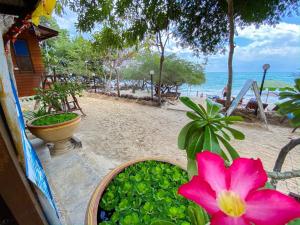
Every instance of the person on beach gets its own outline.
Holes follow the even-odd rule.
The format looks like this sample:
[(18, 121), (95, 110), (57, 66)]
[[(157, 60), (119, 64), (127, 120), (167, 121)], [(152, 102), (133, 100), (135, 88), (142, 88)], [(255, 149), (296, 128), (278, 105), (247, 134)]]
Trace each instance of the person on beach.
[(225, 86), (222, 92), (223, 96), (223, 98), (226, 98), (227, 94), (227, 86)]

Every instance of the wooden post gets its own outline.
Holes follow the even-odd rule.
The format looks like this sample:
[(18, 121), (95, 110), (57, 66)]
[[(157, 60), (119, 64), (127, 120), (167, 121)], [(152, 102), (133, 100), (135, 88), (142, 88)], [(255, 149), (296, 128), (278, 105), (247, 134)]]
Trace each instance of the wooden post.
[(0, 184), (0, 193), (2, 197), (6, 204), (9, 208), (19, 225), (48, 225), (41, 208), (37, 201), (35, 196), (25, 175), (20, 165), (16, 156), (15, 150), (6, 127), (2, 118), (3, 113), (0, 118)]

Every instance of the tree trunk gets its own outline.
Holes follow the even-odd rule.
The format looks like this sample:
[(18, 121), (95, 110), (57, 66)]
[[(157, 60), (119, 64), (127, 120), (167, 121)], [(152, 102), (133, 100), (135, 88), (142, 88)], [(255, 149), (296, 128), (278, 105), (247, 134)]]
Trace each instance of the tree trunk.
[[(281, 172), (281, 170), (287, 155), (290, 151), (298, 145), (300, 145), (300, 138), (296, 139), (293, 139), (281, 149), (278, 156), (274, 166), (273, 171), (276, 173)], [(274, 176), (273, 178), (272, 176), (271, 183), (276, 188), (277, 180)]]
[(156, 44), (159, 44), (160, 52), (160, 67), (159, 71), (158, 88), (157, 92), (158, 98), (158, 105), (161, 106), (161, 86), (162, 74), (164, 58), (164, 53), (166, 41), (164, 45), (162, 38), (162, 35), (159, 31), (158, 33), (158, 40), (156, 41), (160, 42)]
[(232, 63), (233, 65), (234, 44), (234, 11), (233, 0), (227, 0), (228, 6), (228, 12), (229, 30), (229, 48), (228, 67), (228, 79), (227, 88), (226, 103), (226, 107), (228, 108), (230, 106), (231, 102), (232, 81), (233, 79), (233, 68)]
[(115, 69), (117, 80), (117, 94), (119, 98), (120, 96), (120, 86), (119, 81), (120, 77), (119, 79), (119, 74), (117, 70), (118, 69)]
[(274, 167), (273, 170), (273, 171), (278, 172), (282, 171), (281, 170), (286, 157), (289, 152), (298, 145), (300, 144), (300, 138), (296, 139), (293, 139), (286, 145), (282, 148), (279, 154)]
[(112, 69), (110, 69), (109, 80), (107, 83), (107, 90), (110, 91), (111, 91), (111, 85), (112, 73)]
[(161, 87), (162, 73), (164, 58), (164, 48), (162, 48), (162, 50), (160, 60), (160, 69), (159, 73), (158, 86), (158, 103), (160, 107), (161, 105)]

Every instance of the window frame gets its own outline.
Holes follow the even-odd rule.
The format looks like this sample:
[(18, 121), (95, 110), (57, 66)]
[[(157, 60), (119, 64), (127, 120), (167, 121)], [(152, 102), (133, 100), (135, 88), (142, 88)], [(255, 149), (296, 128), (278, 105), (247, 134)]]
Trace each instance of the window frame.
[[(35, 71), (33, 62), (31, 52), (29, 46), (28, 40), (23, 38), (19, 38), (15, 40), (18, 41), (24, 41), (25, 44), (27, 48), (28, 52), (28, 56), (19, 56), (17, 55), (14, 43), (12, 43), (12, 45), (14, 52), (15, 61), (17, 65), (19, 73), (20, 72), (32, 72), (34, 73)], [(31, 69), (26, 70), (20, 67), (20, 63), (18, 59), (19, 58), (28, 58), (31, 64)]]

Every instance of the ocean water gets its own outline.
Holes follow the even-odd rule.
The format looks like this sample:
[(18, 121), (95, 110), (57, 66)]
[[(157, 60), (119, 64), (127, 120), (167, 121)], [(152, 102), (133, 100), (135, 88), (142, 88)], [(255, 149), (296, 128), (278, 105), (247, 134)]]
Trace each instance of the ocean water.
[[(181, 86), (180, 91), (183, 96), (198, 96), (202, 94), (212, 96), (218, 95), (216, 96), (222, 96), (222, 89), (226, 86), (227, 82), (227, 72), (205, 72), (206, 81), (203, 85), (194, 85), (190, 86), (185, 84)], [(261, 82), (263, 76), (263, 72), (237, 72), (233, 74), (233, 83), (232, 96), (236, 96), (242, 88), (246, 81), (250, 79), (255, 80), (259, 83)], [(283, 81), (292, 85), (294, 84), (294, 80), (300, 77), (300, 73), (292, 72), (268, 72), (266, 75), (266, 80), (276, 80)], [(267, 98), (267, 91), (263, 91), (262, 98), (263, 102), (269, 102), (269, 103), (278, 101), (278, 90), (273, 93), (269, 93), (268, 100)], [(255, 96), (252, 90), (249, 90), (245, 98), (249, 99)]]

